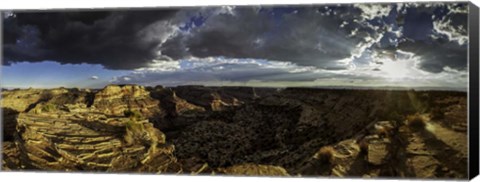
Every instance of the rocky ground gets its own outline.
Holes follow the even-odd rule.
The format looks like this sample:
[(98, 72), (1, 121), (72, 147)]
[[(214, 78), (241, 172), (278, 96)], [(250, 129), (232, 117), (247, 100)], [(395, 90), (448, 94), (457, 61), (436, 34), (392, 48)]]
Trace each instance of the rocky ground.
[(350, 177), (467, 178), (467, 93), (440, 91), (403, 91), (294, 88), (281, 89), (265, 88), (182, 86), (170, 88), (129, 85), (112, 85), (99, 90), (77, 89), (39, 89), (3, 90), (1, 104), (3, 112), (2, 170), (77, 171), (102, 172), (126, 172), (196, 174), (209, 174), (287, 176), (329, 176)]

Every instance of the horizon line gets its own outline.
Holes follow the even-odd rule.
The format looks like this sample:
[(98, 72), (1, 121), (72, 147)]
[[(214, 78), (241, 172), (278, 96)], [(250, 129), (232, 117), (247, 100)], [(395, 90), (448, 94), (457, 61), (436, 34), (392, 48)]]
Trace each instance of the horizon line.
[(107, 86), (111, 86), (115, 85), (117, 86), (134, 85), (146, 87), (156, 87), (160, 86), (166, 88), (186, 87), (190, 86), (203, 87), (236, 87), (259, 88), (274, 88), (278, 89), (297, 88), (302, 88), (325, 89), (345, 89), (352, 90), (359, 89), (363, 90), (367, 89), (378, 90), (397, 90), (402, 91), (400, 90), (431, 91), (457, 91), (468, 92), (468, 87), (463, 87), (459, 88), (457, 87), (423, 86), (416, 86), (412, 87), (404, 86), (351, 86), (343, 85), (321, 86), (257, 86), (235, 85), (212, 85), (190, 84), (169, 86), (163, 85), (152, 85), (130, 84), (109, 84), (102, 87), (68, 87), (64, 86), (52, 87), (16, 87), (0, 86), (1, 89), (11, 90), (20, 89), (56, 89), (60, 88), (69, 89), (103, 89), (107, 87)]

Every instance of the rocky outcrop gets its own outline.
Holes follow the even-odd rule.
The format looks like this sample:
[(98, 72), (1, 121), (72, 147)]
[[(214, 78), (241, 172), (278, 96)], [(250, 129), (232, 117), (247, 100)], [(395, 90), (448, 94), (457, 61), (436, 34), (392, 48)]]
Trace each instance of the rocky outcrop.
[(179, 86), (172, 89), (175, 91), (176, 95), (184, 99), (190, 103), (200, 106), (210, 111), (221, 111), (231, 107), (242, 105), (245, 101), (249, 101), (254, 99), (258, 97), (257, 93), (255, 92), (254, 88), (240, 87), (215, 87), (193, 86)]
[(2, 95), (1, 104), (2, 108), (8, 108), (14, 110), (18, 112), (22, 112), (26, 111), (32, 107), (37, 103), (43, 101), (49, 100), (52, 96), (52, 93), (47, 90), (37, 89), (28, 89), (22, 90), (18, 89), (16, 90), (2, 91)]
[(110, 115), (123, 116), (125, 111), (137, 111), (141, 113), (145, 117), (162, 117), (164, 114), (162, 110), (158, 107), (159, 101), (154, 99), (150, 97), (150, 93), (142, 86), (134, 85), (125, 85), (121, 86), (115, 85), (109, 85), (95, 94), (93, 103), (92, 107), (95, 107), (96, 111), (98, 111)]
[[(20, 159), (26, 162), (25, 169), (35, 169), (69, 171), (83, 170), (90, 171), (132, 171), (151, 172), (155, 173), (162, 172), (177, 172), (181, 169), (173, 154), (174, 147), (165, 144), (165, 136), (150, 123), (146, 121), (137, 121), (122, 117), (110, 118), (100, 114), (93, 116), (85, 113), (71, 116), (61, 114), (57, 117), (45, 116), (30, 114), (20, 114), (18, 120), (16, 136), (20, 153)], [(161, 159), (162, 163), (154, 162)]]
[(2, 144), (2, 170), (10, 171), (13, 170), (21, 170), (25, 168), (27, 167), (21, 159), (21, 154), (19, 150), (16, 146), (14, 142), (6, 141), (5, 140)]
[(205, 108), (191, 103), (182, 98), (178, 96), (177, 95), (175, 91), (169, 88), (156, 88), (151, 90), (151, 94), (152, 98), (154, 98), (160, 101), (161, 103), (160, 107), (166, 112), (166, 116), (171, 118), (180, 116), (189, 115), (195, 116), (197, 114), (203, 112), (205, 112)]
[[(4, 134), (2, 168), (9, 170), (34, 170), (128, 172), (206, 174), (251, 175), (333, 176), (384, 177), (464, 178), (467, 174), (466, 97), (465, 93), (449, 92), (431, 92), (293, 88), (279, 89), (236, 87), (214, 87), (192, 86), (146, 88), (133, 85), (111, 85), (99, 90), (63, 89), (35, 89), (4, 91), (2, 101)], [(406, 116), (414, 114), (425, 116), (425, 127), (413, 130), (405, 122)]]
[(388, 147), (391, 143), (388, 139), (380, 139), (370, 138), (366, 140), (368, 140), (367, 149), (367, 153), (368, 153), (367, 157), (367, 161), (371, 164), (376, 165), (380, 165), (385, 164), (388, 159), (390, 153)]
[(19, 113), (26, 112), (34, 112), (38, 113), (57, 110), (62, 108), (66, 104), (87, 103), (88, 92), (76, 89), (71, 89), (60, 88), (56, 89), (45, 89), (47, 90), (40, 89), (10, 90), (2, 92), (1, 107), (2, 107), (3, 115), (2, 125), (5, 129), (3, 139), (6, 140), (13, 140), (13, 131), (15, 131), (17, 117)]
[(35, 89), (15, 90), (11, 90), (2, 92), (2, 99), (1, 101), (2, 107), (9, 108), (19, 112), (27, 112), (35, 107), (38, 103), (48, 103), (59, 107), (65, 104), (74, 104), (83, 103), (87, 105), (91, 102), (91, 95), (89, 90), (59, 88), (57, 89)]

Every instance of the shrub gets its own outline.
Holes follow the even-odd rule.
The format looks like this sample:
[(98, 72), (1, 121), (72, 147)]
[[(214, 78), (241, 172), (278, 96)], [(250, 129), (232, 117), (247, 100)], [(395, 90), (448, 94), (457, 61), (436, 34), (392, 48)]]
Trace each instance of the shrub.
[(368, 139), (362, 139), (362, 141), (361, 139), (359, 143), (360, 151), (361, 153), (366, 154), (368, 153), (368, 148), (369, 144), (367, 140)]
[(419, 114), (414, 114), (416, 115), (411, 115), (407, 117), (407, 125), (412, 128), (418, 129), (422, 129), (425, 128), (427, 119), (423, 116)]
[(46, 103), (48, 104), (43, 105), (41, 109), (42, 112), (50, 112), (56, 109), (56, 106), (50, 103)]
[(333, 155), (335, 151), (335, 149), (331, 146), (324, 146), (318, 151), (315, 157), (316, 158), (323, 162), (326, 162), (331, 163), (331, 162), (333, 159)]
[(136, 121), (142, 120), (143, 118), (142, 114), (138, 111), (126, 110), (124, 112), (124, 116), (127, 117), (129, 117), (131, 120)]

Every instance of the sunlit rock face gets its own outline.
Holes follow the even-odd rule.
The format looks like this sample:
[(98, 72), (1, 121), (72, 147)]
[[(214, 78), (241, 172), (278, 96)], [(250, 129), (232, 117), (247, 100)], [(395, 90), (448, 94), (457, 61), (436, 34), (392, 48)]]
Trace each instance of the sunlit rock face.
[(161, 103), (161, 108), (166, 112), (166, 116), (173, 117), (185, 115), (189, 115), (189, 114), (193, 115), (196, 113), (201, 113), (206, 111), (204, 107), (193, 104), (182, 98), (178, 96), (177, 95), (175, 91), (171, 88), (164, 88), (156, 87), (150, 91), (151, 93), (151, 97), (160, 101)]
[(256, 96), (254, 88), (240, 87), (221, 87), (223, 88), (215, 87), (191, 86), (180, 86), (173, 89), (178, 97), (180, 97), (193, 104), (203, 107), (207, 110), (214, 111), (219, 111), (224, 110), (230, 107), (233, 107), (241, 105), (246, 101), (254, 99)]
[(65, 109), (66, 106), (74, 106), (83, 105), (85, 109), (91, 100), (91, 93), (87, 90), (58, 88), (56, 89), (36, 89), (12, 90), (2, 91), (1, 105), (3, 112), (2, 126), (5, 127), (4, 139), (12, 139), (12, 133), (15, 129), (16, 123), (16, 119), (19, 113), (25, 112), (36, 113), (40, 114), (41, 113), (55, 112), (58, 110)]
[[(160, 172), (177, 172), (181, 169), (173, 155), (174, 147), (165, 143), (165, 135), (146, 120), (138, 121), (123, 117), (109, 118), (105, 115), (99, 114), (93, 116), (86, 113), (72, 115), (61, 114), (57, 117), (29, 114), (19, 114), (15, 141), (19, 151), (20, 159), (14, 159), (15, 155), (11, 154), (11, 149), (6, 151), (6, 165), (11, 169), (37, 169), (59, 171), (104, 171), (129, 172), (134, 171), (155, 173)], [(12, 165), (13, 161), (21, 165)]]
[(150, 93), (142, 86), (134, 85), (126, 85), (122, 86), (114, 85), (109, 85), (95, 94), (92, 106), (98, 111), (110, 115), (123, 115), (125, 111), (138, 111), (146, 117), (160, 117), (163, 115), (163, 111), (158, 107), (159, 101), (154, 99), (150, 97)]

